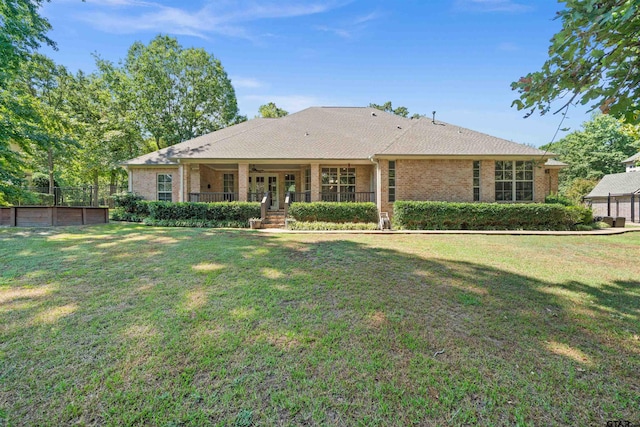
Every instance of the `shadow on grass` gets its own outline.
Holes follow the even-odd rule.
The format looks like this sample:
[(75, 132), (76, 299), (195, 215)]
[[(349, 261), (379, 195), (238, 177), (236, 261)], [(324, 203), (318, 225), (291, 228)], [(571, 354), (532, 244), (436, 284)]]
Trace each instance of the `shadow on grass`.
[(638, 392), (640, 282), (627, 280), (551, 282), (478, 263), (436, 256), (416, 256), (390, 241), (374, 242), (336, 236), (300, 238), (258, 234), (246, 231), (215, 231), (114, 225), (29, 233), (22, 231), (0, 233), (0, 321), (0, 407), (12, 423), (209, 424), (364, 424), (368, 425), (445, 424), (596, 424), (609, 419), (630, 419), (640, 408)]

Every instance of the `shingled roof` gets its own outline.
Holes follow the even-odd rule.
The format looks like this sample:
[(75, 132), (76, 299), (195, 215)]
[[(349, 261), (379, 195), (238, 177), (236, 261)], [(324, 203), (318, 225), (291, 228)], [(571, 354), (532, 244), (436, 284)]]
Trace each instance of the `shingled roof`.
[(373, 156), (530, 156), (549, 158), (552, 154), (534, 148), (439, 121), (435, 122), (427, 118), (409, 119), (367, 107), (313, 107), (278, 119), (254, 119), (127, 161), (124, 165), (158, 165), (175, 164), (177, 159), (225, 160), (312, 159), (325, 159), (344, 160), (367, 159)]
[(627, 172), (625, 173), (620, 173), (605, 175), (602, 179), (596, 186), (585, 198), (589, 199), (599, 197), (606, 197), (610, 194), (625, 194), (640, 193), (640, 172)]

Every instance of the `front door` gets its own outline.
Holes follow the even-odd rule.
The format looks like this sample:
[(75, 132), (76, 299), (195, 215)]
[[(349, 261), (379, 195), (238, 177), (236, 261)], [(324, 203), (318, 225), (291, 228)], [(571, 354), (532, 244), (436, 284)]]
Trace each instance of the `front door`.
[(250, 193), (255, 194), (260, 194), (269, 191), (271, 195), (271, 204), (269, 208), (271, 210), (275, 210), (279, 209), (279, 197), (277, 181), (277, 175), (257, 174), (252, 174), (250, 177)]

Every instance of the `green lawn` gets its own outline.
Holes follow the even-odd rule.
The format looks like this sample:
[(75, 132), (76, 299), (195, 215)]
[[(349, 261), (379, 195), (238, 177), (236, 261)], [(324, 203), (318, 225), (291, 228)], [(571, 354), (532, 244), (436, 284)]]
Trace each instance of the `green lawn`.
[(640, 423), (640, 233), (609, 236), (353, 235), (278, 235), (253, 232), (158, 228), (115, 224), (80, 228), (0, 229), (0, 426), (37, 425), (362, 425), (603, 425), (614, 418)]

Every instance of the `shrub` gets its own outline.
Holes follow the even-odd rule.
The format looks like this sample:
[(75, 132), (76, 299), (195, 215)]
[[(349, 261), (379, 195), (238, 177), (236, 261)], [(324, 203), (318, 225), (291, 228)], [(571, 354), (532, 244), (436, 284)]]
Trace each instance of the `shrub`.
[(134, 193), (125, 192), (123, 193), (118, 193), (111, 196), (114, 202), (115, 209), (111, 210), (111, 220), (122, 221), (140, 222), (149, 215), (149, 204), (150, 202), (143, 200), (143, 197)]
[(378, 219), (378, 212), (375, 203), (331, 202), (315, 202), (311, 203), (292, 203), (287, 214), (298, 221), (307, 222), (318, 222), (345, 223), (349, 222), (356, 223), (377, 223)]
[(552, 193), (552, 194), (547, 195), (544, 202), (547, 204), (560, 204), (566, 206), (575, 206), (575, 204), (572, 200), (565, 196), (556, 193)]
[(247, 228), (247, 221), (218, 221), (194, 219), (170, 220), (158, 220), (148, 217), (143, 220), (145, 225), (167, 227), (187, 227), (210, 228)]
[(223, 223), (227, 224), (242, 224), (242, 227), (247, 227), (249, 218), (260, 217), (260, 204), (256, 202), (227, 202), (205, 203), (189, 203), (191, 202), (178, 203), (154, 201), (155, 202), (146, 202), (149, 209), (149, 220), (144, 223), (150, 223), (154, 221), (192, 221), (213, 224)]
[(374, 223), (356, 223), (348, 222), (344, 223), (324, 222), (317, 221), (315, 222), (288, 221), (287, 228), (291, 230), (311, 230), (315, 231), (326, 230), (378, 230), (378, 224)]
[(558, 204), (541, 204), (537, 203), (527, 204), (468, 203), (430, 202), (399, 201), (394, 203), (394, 214), (393, 221), (395, 227), (406, 229), (440, 229), (499, 230), (516, 230), (520, 229), (543, 230), (568, 230), (575, 229), (576, 224), (583, 222), (587, 215), (581, 207), (568, 207)]

